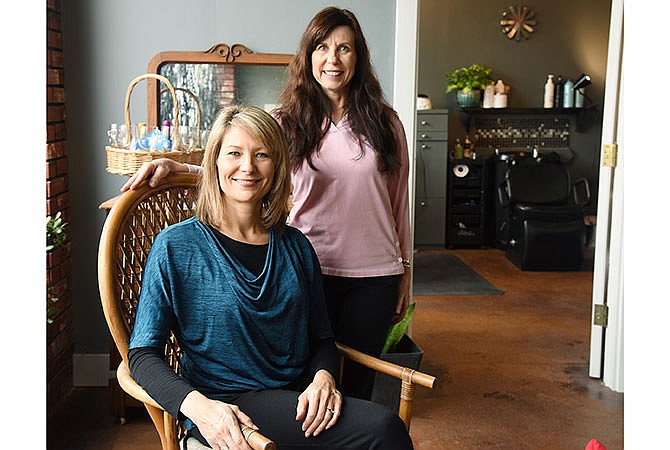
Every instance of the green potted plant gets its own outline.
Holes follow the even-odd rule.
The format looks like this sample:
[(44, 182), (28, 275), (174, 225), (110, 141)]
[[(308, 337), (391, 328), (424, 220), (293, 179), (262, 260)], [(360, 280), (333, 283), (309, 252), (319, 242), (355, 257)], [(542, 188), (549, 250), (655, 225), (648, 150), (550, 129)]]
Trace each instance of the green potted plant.
[(459, 106), (464, 107), (470, 107), (477, 106), (481, 98), (481, 93), (486, 87), (495, 81), (489, 77), (492, 69), (479, 64), (472, 64), (471, 66), (458, 68), (446, 74), (446, 94), (456, 89), (457, 93), (457, 101)]
[[(54, 216), (47, 216), (46, 225), (46, 253), (48, 254), (65, 245), (67, 241), (67, 235), (65, 230), (67, 223), (62, 220), (61, 213), (60, 211)], [(58, 295), (51, 283), (47, 283), (46, 300), (47, 323), (51, 324), (57, 313), (57, 310), (55, 304), (58, 299)]]
[[(419, 369), (420, 363), (423, 355), (423, 351), (406, 333), (413, 315), (416, 304), (411, 302), (406, 311), (404, 318), (393, 326), (389, 331), (380, 359), (396, 364), (416, 370)], [(371, 396), (371, 400), (377, 403), (384, 404), (394, 411), (398, 411), (401, 388), (401, 380), (382, 373), (376, 373)]]

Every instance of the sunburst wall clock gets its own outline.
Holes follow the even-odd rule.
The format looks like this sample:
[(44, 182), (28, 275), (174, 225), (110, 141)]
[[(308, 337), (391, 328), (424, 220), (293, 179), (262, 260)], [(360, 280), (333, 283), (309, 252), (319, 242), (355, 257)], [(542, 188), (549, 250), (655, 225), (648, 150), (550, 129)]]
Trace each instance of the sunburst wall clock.
[(508, 10), (502, 12), (502, 16), (500, 22), (502, 33), (507, 36), (507, 39), (519, 41), (522, 39), (528, 39), (535, 30), (536, 22), (534, 12), (525, 5), (521, 7), (509, 6)]

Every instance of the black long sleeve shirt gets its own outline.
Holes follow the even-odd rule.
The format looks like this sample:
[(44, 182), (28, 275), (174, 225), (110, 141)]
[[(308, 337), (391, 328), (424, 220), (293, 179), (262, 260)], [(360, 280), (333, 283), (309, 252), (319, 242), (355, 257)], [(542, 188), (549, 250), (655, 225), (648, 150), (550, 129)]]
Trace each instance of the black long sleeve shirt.
[[(128, 355), (130, 372), (135, 381), (157, 402), (174, 417), (184, 420), (184, 416), (180, 412), (181, 405), (186, 396), (196, 388), (175, 373), (165, 362), (163, 348), (151, 347), (141, 347), (130, 350)], [(327, 370), (337, 381), (338, 373), (338, 355), (334, 339), (326, 339), (318, 342), (310, 343), (310, 362), (300, 378), (289, 384), (285, 388), (299, 390), (304, 389), (311, 381), (316, 373), (322, 369)], [(255, 245), (239, 242), (229, 238), (217, 231), (217, 235), (223, 245), (237, 257), (252, 273), (259, 275), (262, 271), (268, 245)]]

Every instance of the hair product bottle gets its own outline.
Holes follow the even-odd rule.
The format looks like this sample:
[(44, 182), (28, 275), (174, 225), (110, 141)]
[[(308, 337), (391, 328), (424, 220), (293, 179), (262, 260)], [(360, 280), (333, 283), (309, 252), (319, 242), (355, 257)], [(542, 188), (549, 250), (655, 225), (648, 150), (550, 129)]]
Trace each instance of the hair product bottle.
[(561, 108), (563, 103), (563, 83), (561, 75), (560, 76), (559, 74), (554, 83), (555, 87), (554, 94), (554, 108)]
[(493, 108), (507, 108), (507, 87), (502, 80), (498, 80), (495, 86), (495, 92), (493, 100)]
[(580, 88), (575, 91), (575, 107), (578, 108), (582, 108), (584, 105), (584, 92), (585, 88)]
[(563, 89), (563, 108), (573, 108), (575, 99), (574, 97), (573, 82), (568, 79), (565, 83)]
[(543, 108), (553, 108), (554, 94), (554, 89), (555, 87), (553, 81), (553, 75), (549, 73), (547, 81), (544, 87), (544, 99)]
[(492, 108), (493, 106), (494, 100), (495, 88), (493, 84), (488, 84), (490, 85), (487, 85), (484, 91), (483, 108)]
[(456, 138), (456, 143), (455, 143), (453, 152), (451, 152), (451, 155), (452, 159), (463, 159), (464, 153), (464, 149), (460, 142), (460, 138)]
[(466, 135), (465, 140), (465, 142), (463, 150), (463, 157), (469, 159), (472, 157), (473, 147), (472, 143), (470, 140), (469, 135)]

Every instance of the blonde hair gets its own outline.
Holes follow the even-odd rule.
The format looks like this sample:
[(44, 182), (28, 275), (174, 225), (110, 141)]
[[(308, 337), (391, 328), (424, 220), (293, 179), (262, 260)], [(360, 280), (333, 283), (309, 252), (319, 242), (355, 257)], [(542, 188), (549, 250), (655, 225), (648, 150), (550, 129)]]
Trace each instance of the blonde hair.
[(282, 231), (288, 214), (287, 205), (291, 187), (288, 154), (288, 146), (283, 131), (275, 119), (262, 109), (254, 106), (233, 105), (222, 110), (218, 113), (210, 131), (204, 154), (203, 166), (203, 174), (199, 182), (199, 189), (196, 213), (201, 221), (212, 226), (219, 226), (224, 216), (224, 198), (221, 192), (218, 176), (217, 162), (224, 137), (231, 127), (238, 127), (259, 141), (267, 149), (274, 164), (274, 176), (270, 189), (264, 198), (260, 217), (262, 225), (267, 229), (276, 225)]

